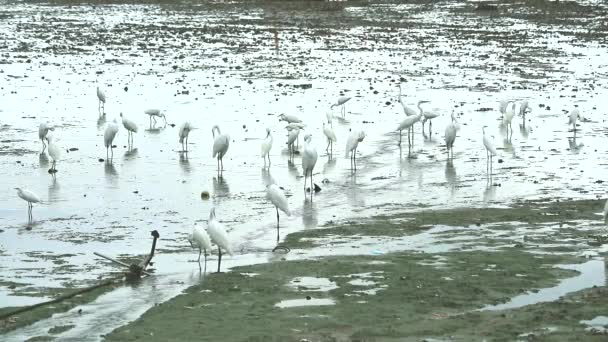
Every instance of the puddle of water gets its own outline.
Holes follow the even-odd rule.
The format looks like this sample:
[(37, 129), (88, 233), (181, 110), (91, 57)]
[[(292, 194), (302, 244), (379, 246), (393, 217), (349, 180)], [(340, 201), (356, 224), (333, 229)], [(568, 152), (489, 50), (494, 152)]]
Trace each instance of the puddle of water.
[(608, 332), (608, 317), (604, 316), (598, 316), (590, 320), (581, 320), (580, 323), (589, 326), (584, 330), (594, 333), (600, 333), (604, 334)]
[(325, 292), (333, 290), (338, 288), (336, 283), (326, 278), (306, 277), (298, 277), (291, 280), (288, 284), (289, 287), (295, 290), (304, 291), (320, 291)]
[(581, 264), (569, 265), (557, 265), (561, 268), (581, 272), (578, 276), (562, 280), (559, 284), (554, 287), (541, 289), (537, 292), (532, 292), (516, 296), (506, 303), (495, 305), (489, 305), (477, 311), (493, 311), (519, 308), (525, 306), (543, 302), (547, 302), (554, 301), (569, 293), (578, 291), (595, 286), (602, 286), (606, 283), (603, 259), (594, 259)]
[(280, 308), (289, 308), (307, 306), (318, 306), (335, 305), (336, 303), (334, 299), (330, 298), (313, 298), (309, 299), (300, 299), (284, 300), (274, 305)]

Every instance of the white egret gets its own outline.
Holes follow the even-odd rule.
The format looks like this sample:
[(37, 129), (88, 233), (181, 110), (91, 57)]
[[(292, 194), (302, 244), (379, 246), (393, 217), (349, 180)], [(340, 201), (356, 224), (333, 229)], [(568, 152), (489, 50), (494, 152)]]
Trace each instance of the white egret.
[(333, 119), (334, 117), (332, 113), (327, 111), (326, 116), (328, 123), (329, 124), (333, 127)]
[(490, 171), (492, 167), (492, 157), (498, 154), (493, 144), (490, 139), (486, 136), (485, 132), (485, 128), (488, 126), (483, 126), (482, 130), (483, 134), (483, 143), (487, 153), (487, 163), (489, 163)]
[(501, 100), (499, 103), (499, 111), (501, 114), (501, 120), (503, 119), (506, 113), (508, 105), (511, 102), (507, 100)]
[(212, 247), (211, 245), (211, 241), (209, 236), (207, 232), (201, 227), (195, 224), (193, 228), (192, 232), (189, 237), (190, 242), (194, 247), (198, 247), (199, 251), (198, 262), (200, 266), (200, 257), (204, 252), (204, 262), (206, 267), (207, 259), (207, 255), (209, 250), (210, 252)]
[(34, 193), (28, 190), (26, 190), (22, 189), (18, 187), (14, 189), (16, 189), (19, 197), (28, 202), (28, 220), (31, 221), (33, 220), (32, 213), (33, 203), (40, 203), (41, 201), (39, 197)]
[(359, 143), (363, 141), (366, 135), (363, 131), (352, 131), (348, 138), (346, 146), (346, 151), (345, 158), (348, 158), (350, 152), (351, 168), (353, 170), (353, 165), (356, 172), (356, 153)]
[(450, 150), (451, 152), (451, 158), (453, 158), (453, 145), (456, 138), (456, 136), (458, 128), (457, 124), (455, 120), (453, 112), (451, 115), (452, 121), (446, 128), (445, 133), (445, 138), (446, 146), (448, 154), (448, 160), (450, 157)]
[(432, 112), (425, 111), (423, 114), (424, 118), (422, 122), (422, 127), (423, 133), (424, 135), (424, 126), (427, 120), (428, 122), (429, 120), (429, 135), (432, 134), (432, 119), (438, 117), (439, 115), (440, 114), (436, 112)]
[(39, 132), (38, 130), (39, 135), (39, 139), (41, 140), (43, 146), (43, 150), (42, 151), (43, 153), (46, 148), (47, 147), (44, 141), (46, 138), (48, 143), (47, 135), (49, 131), (50, 130), (54, 130), (54, 128), (49, 126), (45, 123), (41, 123), (39, 127)]
[(48, 147), (48, 151), (49, 155), (52, 159), (52, 164), (51, 169), (48, 171), (52, 173), (57, 173), (56, 166), (56, 162), (60, 159), (61, 155), (61, 148), (56, 144), (53, 136), (49, 135), (47, 135)]
[(292, 157), (295, 153), (295, 148), (294, 143), (298, 137), (300, 132), (300, 129), (296, 128), (294, 128), (288, 131), (288, 137), (287, 141), (288, 149), (290, 157)]
[[(401, 84), (399, 84), (399, 101), (401, 105), (406, 116), (412, 116), (417, 114), (417, 112), (411, 108), (406, 105), (403, 101), (402, 98), (404, 95), (402, 95), (402, 91)], [(421, 113), (422, 111), (419, 107), (420, 111)]]
[(581, 119), (580, 113), (578, 109), (575, 109), (571, 111), (569, 115), (569, 120), (568, 124), (573, 126), (573, 131), (576, 132), (576, 121)]
[(179, 136), (179, 141), (182, 146), (182, 151), (185, 151), (184, 152), (188, 150), (188, 139), (190, 131), (194, 129), (191, 124), (187, 121), (180, 126), (178, 134)]
[(232, 247), (229, 241), (227, 233), (223, 225), (216, 218), (215, 212), (215, 208), (212, 206), (210, 213), (207, 231), (211, 239), (218, 247), (218, 273), (220, 272), (220, 268), (222, 255), (222, 249), (224, 249), (228, 254), (233, 255)]
[(300, 123), (303, 121), (296, 116), (294, 115), (279, 114), (279, 121), (285, 121), (291, 124), (292, 123)]
[(98, 112), (100, 112), (103, 114), (105, 114), (105, 109), (106, 97), (104, 92), (97, 86), (98, 107)]
[[(115, 118), (113, 122), (109, 123), (106, 127), (104, 134), (104, 146), (105, 144), (107, 154), (106, 155), (106, 159), (113, 159), (113, 141), (119, 129)], [(109, 151), (107, 150), (111, 150), (111, 158), (109, 156)]]
[(306, 188), (307, 178), (310, 174), (310, 178), (311, 196), (312, 194), (314, 185), (312, 175), (313, 177), (313, 170), (315, 165), (317, 161), (318, 154), (317, 153), (316, 147), (311, 144), (312, 135), (308, 134), (304, 137), (304, 147), (302, 157), (302, 165), (304, 176), (305, 181), (304, 186), (304, 192), (306, 192)]
[(333, 109), (333, 107), (338, 106), (342, 107), (341, 108), (341, 113), (343, 118), (345, 115), (345, 103), (349, 101), (352, 98), (350, 97), (340, 97), (335, 104), (332, 104), (330, 108)]
[(270, 167), (271, 163), (270, 161), (270, 157), (269, 153), (272, 147), (273, 141), (273, 139), (270, 128), (266, 129), (267, 134), (265, 139), (264, 140), (261, 145), (261, 156), (264, 160), (264, 167), (266, 167), (266, 156), (268, 159), (268, 166)]
[(515, 112), (516, 103), (512, 102), (510, 108), (509, 106), (503, 116), (503, 124), (506, 126), (507, 130), (507, 136), (509, 136), (509, 131), (511, 132), (510, 134), (512, 135), (512, 120), (514, 116), (516, 111)]
[(291, 213), (287, 199), (283, 191), (280, 187), (275, 184), (269, 184), (266, 188), (266, 198), (275, 206), (277, 218), (277, 245), (279, 241), (279, 209), (284, 212), (287, 216), (291, 216)]
[(530, 110), (529, 103), (527, 100), (525, 100), (521, 102), (519, 110), (519, 115), (524, 117), (523, 118), (525, 119), (526, 112), (527, 112), (529, 108)]
[(286, 129), (289, 130), (296, 128), (303, 130), (306, 126), (306, 125), (300, 122), (292, 122), (285, 126)]
[[(212, 158), (216, 158), (217, 156), (218, 170), (219, 171), (223, 170), (223, 158), (227, 151), (228, 150), (230, 137), (226, 134), (222, 134), (218, 125), (214, 125), (212, 129), (212, 134), (214, 138), (213, 151)], [(215, 134), (216, 129), (218, 136), (216, 138)], [(221, 163), (221, 168), (219, 167)]]
[[(415, 115), (407, 116), (399, 125), (397, 129), (399, 132), (399, 146), (401, 145), (402, 137), (402, 130), (407, 129), (408, 131), (408, 143), (410, 146), (413, 142), (413, 130), (411, 130), (411, 129), (415, 123), (420, 121), (421, 117), (423, 116), (422, 111), (419, 114)], [(411, 142), (410, 139), (410, 133), (411, 135)]]
[(162, 117), (164, 121), (164, 125), (166, 128), (167, 123), (166, 119), (165, 114), (160, 111), (162, 110), (156, 109), (148, 109), (143, 112), (148, 115), (149, 115), (150, 121), (150, 127), (152, 127), (152, 120), (154, 120), (154, 124), (155, 126), (157, 122), (156, 118), (158, 117), (160, 118)]
[(133, 142), (133, 133), (137, 133), (138, 129), (137, 125), (131, 120), (127, 118), (124, 117), (122, 112), (121, 111), (120, 116), (122, 119), (122, 123), (126, 130), (127, 130), (128, 136), (128, 146), (132, 146)]
[(337, 138), (332, 128), (328, 126), (326, 126), (324, 121), (323, 126), (323, 131), (325, 135), (327, 138), (327, 143), (326, 152), (328, 152), (330, 156), (332, 155), (333, 151), (333, 142), (337, 142)]

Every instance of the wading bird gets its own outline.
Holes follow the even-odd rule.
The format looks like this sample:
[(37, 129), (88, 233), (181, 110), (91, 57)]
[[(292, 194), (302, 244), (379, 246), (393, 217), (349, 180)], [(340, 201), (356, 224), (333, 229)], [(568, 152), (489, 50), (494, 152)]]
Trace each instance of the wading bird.
[(285, 121), (290, 124), (295, 123), (302, 123), (302, 120), (297, 117), (298, 116), (292, 115), (280, 114), (279, 117), (279, 121)]
[[(433, 134), (432, 133), (432, 119), (433, 119), (439, 116), (439, 114), (435, 112), (430, 112), (426, 111), (425, 113), (423, 110), (423, 115), (424, 119), (423, 118), (422, 124), (423, 136), (424, 134), (424, 126), (427, 120), (428, 122), (429, 120), (429, 135)], [(422, 112), (422, 109), (420, 109), (421, 110)]]
[[(230, 137), (226, 134), (222, 134), (218, 125), (214, 125), (212, 129), (212, 134), (214, 138), (213, 151), (212, 158), (216, 158), (217, 156), (218, 170), (219, 171), (223, 170), (223, 158), (227, 151), (228, 150)], [(217, 138), (215, 134), (216, 129), (217, 131)]]
[(507, 129), (507, 137), (508, 137), (513, 134), (512, 129), (512, 120), (514, 116), (516, 111), (515, 110), (516, 104), (514, 101), (508, 109), (507, 107), (507, 109), (503, 116), (503, 124)]
[(302, 166), (305, 180), (304, 185), (304, 192), (306, 192), (307, 177), (310, 176), (311, 197), (312, 197), (313, 189), (314, 185), (312, 175), (313, 177), (313, 170), (317, 161), (317, 156), (318, 158), (316, 147), (312, 146), (311, 142), (312, 136), (308, 133), (304, 138), (304, 147), (302, 157)]
[(215, 212), (215, 208), (212, 206), (210, 213), (207, 231), (209, 235), (211, 240), (218, 246), (218, 268), (217, 272), (219, 273), (220, 269), (222, 254), (222, 249), (224, 249), (229, 255), (233, 255), (232, 249), (229, 241), (228, 236), (224, 227), (216, 218)]
[[(454, 117), (454, 113), (452, 113), (451, 116), (452, 122), (446, 127), (445, 134), (445, 139), (448, 156), (448, 159), (452, 158), (453, 160), (453, 145), (456, 138), (457, 130), (458, 132), (458, 127), (456, 121)], [(451, 158), (450, 155), (450, 151), (451, 153)]]
[(287, 216), (291, 216), (291, 211), (290, 211), (287, 199), (283, 191), (280, 187), (275, 184), (269, 184), (266, 188), (266, 198), (275, 206), (277, 219), (277, 245), (280, 239), (279, 230), (279, 209), (284, 212)]
[(54, 128), (49, 126), (45, 123), (41, 123), (39, 127), (39, 132), (38, 130), (39, 135), (39, 139), (41, 140), (43, 147), (42, 153), (46, 149), (47, 145), (46, 145), (44, 140), (46, 139), (48, 143), (47, 135), (49, 131), (50, 130), (54, 130)]
[(326, 151), (330, 156), (331, 157), (333, 153), (333, 143), (337, 142), (337, 138), (333, 130), (330, 126), (326, 126), (324, 121), (323, 126), (323, 131), (325, 135), (327, 138), (327, 144)]
[(137, 125), (132, 121), (128, 119), (123, 116), (123, 113), (120, 113), (120, 117), (122, 118), (122, 123), (128, 133), (128, 146), (132, 146), (133, 142), (133, 133), (137, 133), (138, 129)]
[(486, 136), (485, 132), (485, 128), (488, 126), (483, 126), (482, 130), (483, 134), (483, 144), (486, 150), (487, 154), (487, 167), (488, 165), (491, 173), (492, 168), (492, 164), (493, 156), (497, 155), (497, 152), (493, 144), (490, 139)]
[(506, 100), (501, 100), (499, 103), (499, 111), (501, 114), (501, 120), (503, 119), (506, 113), (508, 105), (509, 105), (510, 101)]
[(192, 232), (189, 237), (190, 242), (193, 247), (198, 247), (199, 251), (198, 260), (199, 266), (200, 268), (200, 260), (201, 254), (204, 254), (204, 258), (205, 268), (206, 270), (207, 257), (208, 251), (210, 251), (212, 247), (210, 238), (207, 232), (201, 227), (195, 224), (193, 228)]
[[(106, 127), (104, 134), (104, 145), (106, 148), (106, 159), (112, 160), (113, 158), (113, 141), (119, 129), (115, 118), (113, 122), (109, 123)], [(111, 152), (111, 158), (109, 155), (109, 149)]]
[(271, 163), (269, 153), (272, 147), (273, 141), (273, 139), (270, 128), (266, 129), (267, 134), (264, 140), (261, 145), (261, 156), (264, 160), (264, 169), (266, 166), (266, 158), (268, 158), (268, 167), (270, 167)]
[(345, 103), (349, 101), (352, 98), (350, 97), (339, 97), (336, 103), (331, 105), (330, 109), (333, 109), (333, 107), (339, 106), (341, 107), (341, 111), (342, 117), (345, 117)]
[[(409, 116), (407, 116), (399, 125), (397, 129), (399, 132), (399, 141), (398, 145), (400, 146), (402, 141), (402, 130), (407, 129), (408, 131), (408, 144), (411, 146), (413, 143), (413, 130), (411, 129), (416, 122), (419, 122), (423, 114), (419, 113), (420, 114)], [(411, 139), (410, 137), (411, 134)]]
[(162, 117), (164, 121), (164, 125), (166, 128), (167, 123), (166, 119), (165, 114), (160, 111), (162, 110), (156, 109), (148, 109), (143, 112), (148, 115), (149, 115), (150, 121), (150, 127), (153, 127), (152, 120), (154, 120), (154, 124), (155, 126), (157, 122), (156, 118), (158, 117), (160, 118)]
[(187, 150), (188, 152), (188, 139), (190, 131), (194, 129), (191, 124), (187, 121), (180, 126), (178, 134), (179, 136), (179, 141), (182, 146), (182, 151), (186, 152)]
[(105, 109), (106, 97), (104, 92), (99, 87), (97, 87), (98, 107), (98, 112), (102, 113), (100, 114), (105, 114)]
[(51, 169), (48, 171), (53, 174), (57, 172), (56, 167), (56, 162), (60, 159), (61, 155), (61, 149), (55, 142), (55, 140), (53, 136), (49, 135), (47, 135), (48, 147), (48, 151), (49, 155), (52, 159), (52, 164)]
[(525, 123), (525, 118), (526, 112), (527, 112), (529, 108), (530, 110), (529, 103), (527, 100), (525, 100), (521, 102), (519, 110), (519, 115), (523, 117)]
[(18, 193), (18, 196), (27, 202), (28, 202), (28, 220), (31, 222), (33, 219), (32, 213), (33, 203), (37, 203), (41, 202), (40, 198), (35, 194), (31, 191), (22, 189), (17, 187), (16, 189)]
[(569, 120), (568, 124), (573, 126), (573, 131), (576, 132), (576, 121), (581, 119), (580, 113), (578, 109), (575, 109), (571, 111), (569, 115)]
[(294, 143), (298, 137), (300, 132), (300, 128), (294, 128), (288, 131), (288, 137), (287, 142), (289, 154), (290, 159), (294, 157), (292, 156), (295, 155), (295, 149)]
[(345, 158), (348, 158), (350, 153), (351, 169), (356, 170), (356, 153), (359, 143), (363, 141), (366, 135), (363, 131), (352, 131), (347, 141)]

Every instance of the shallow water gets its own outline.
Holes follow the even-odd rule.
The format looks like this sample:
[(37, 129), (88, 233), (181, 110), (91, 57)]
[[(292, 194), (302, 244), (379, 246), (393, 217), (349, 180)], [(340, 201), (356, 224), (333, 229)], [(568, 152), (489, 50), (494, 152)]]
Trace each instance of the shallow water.
[[(474, 13), (468, 3), (403, 4), (385, 3), (362, 5), (358, 2), (341, 10), (260, 3), (245, 5), (205, 3), (165, 4), (161, 2), (147, 5), (51, 6), (44, 3), (14, 4), (0, 8), (0, 45), (7, 45), (0, 64), (0, 188), (5, 190), (0, 198), (0, 280), (28, 284), (34, 289), (83, 285), (116, 268), (93, 256), (95, 250), (113, 256), (146, 254), (152, 228), (160, 232), (158, 269), (173, 268), (168, 253), (180, 252), (182, 264), (194, 255), (185, 239), (195, 221), (206, 221), (210, 206), (215, 205), (219, 219), (226, 224), (238, 255), (225, 266), (277, 259), (268, 252), (275, 244), (275, 213), (264, 197), (265, 185), (272, 180), (286, 189), (294, 216), (281, 216), (281, 234), (314, 227), (330, 221), (433, 207), (503, 206), (523, 198), (592, 198), (605, 196), (604, 176), (607, 170), (605, 114), (607, 91), (605, 33), (599, 25), (606, 6), (599, 3), (583, 20), (571, 14), (541, 16), (537, 9), (505, 4), (503, 16)], [(305, 199), (300, 158), (289, 164), (285, 146), (285, 124), (276, 118), (282, 113), (298, 115), (320, 151), (313, 181), (323, 188), (311, 201)], [(433, 121), (433, 135), (425, 138), (417, 124), (413, 149), (397, 146), (396, 125), (405, 117), (397, 98), (400, 76), (407, 105), (413, 108), (419, 99), (431, 100), (425, 108), (442, 114)], [(126, 148), (127, 134), (122, 125), (116, 139), (113, 164), (104, 162), (103, 131), (121, 112), (139, 125), (132, 151)], [(354, 97), (347, 103), (345, 120), (335, 119), (333, 127), (338, 137), (335, 159), (326, 157), (322, 123), (330, 106), (341, 95)], [(47, 173), (51, 161), (38, 140), (37, 127), (42, 122), (52, 123), (59, 147), (79, 149), (62, 155), (55, 179)], [(497, 110), (500, 99), (529, 100), (532, 110), (525, 119), (514, 117), (512, 138), (508, 139)], [(211, 127), (216, 123), (231, 139), (221, 178), (211, 155)], [(352, 173), (343, 152), (349, 129), (364, 129), (368, 135), (358, 148), (357, 173)], [(388, 249), (425, 248), (436, 252), (453, 249), (454, 244), (430, 244), (434, 230), (391, 245)], [(453, 110), (461, 125), (453, 163), (446, 162), (443, 132)], [(499, 151), (491, 178), (486, 174), (481, 128), (485, 125)], [(33, 208), (34, 223), (28, 223), (26, 204), (15, 195), (14, 186), (26, 187), (41, 196), (44, 203)], [(267, 126), (274, 136), (270, 171), (263, 170), (259, 150)], [(31, 304), (46, 297), (13, 296), (13, 291), (0, 286), (0, 302), (7, 306)], [(189, 154), (181, 153), (177, 135), (179, 125), (188, 119), (197, 129), (190, 134)], [(163, 108), (172, 127), (160, 123), (151, 129), (145, 108)], [(577, 105), (585, 119), (575, 136), (567, 124), (567, 113)], [(99, 117), (95, 90), (98, 84), (107, 94), (106, 115)], [(166, 299), (188, 285), (190, 263), (182, 268), (182, 284), (162, 293)], [(202, 202), (200, 192), (209, 190), (212, 199)], [(279, 31), (277, 50), (273, 30)], [(300, 26), (289, 26), (295, 17)], [(323, 253), (341, 253), (338, 248)]]

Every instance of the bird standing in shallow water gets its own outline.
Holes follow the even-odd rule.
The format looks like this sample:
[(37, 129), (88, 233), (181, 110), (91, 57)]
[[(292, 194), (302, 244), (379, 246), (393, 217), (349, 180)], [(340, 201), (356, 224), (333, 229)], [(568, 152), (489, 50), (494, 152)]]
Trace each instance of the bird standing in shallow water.
[(307, 178), (309, 174), (310, 176), (311, 198), (312, 198), (313, 189), (314, 185), (312, 177), (314, 167), (316, 163), (318, 156), (317, 151), (315, 147), (311, 145), (312, 136), (309, 134), (305, 136), (304, 141), (305, 141), (304, 148), (302, 156), (302, 166), (305, 180), (304, 185), (304, 192), (306, 192), (306, 188)]
[(56, 166), (56, 162), (60, 159), (61, 155), (61, 150), (59, 146), (57, 145), (53, 136), (48, 135), (47, 137), (48, 145), (48, 151), (49, 155), (52, 159), (52, 165), (50, 170), (48, 171), (53, 174), (57, 173)]
[[(215, 125), (212, 129), (212, 134), (214, 138), (213, 151), (212, 157), (215, 158), (217, 157), (218, 168), (218, 172), (224, 170), (223, 165), (223, 158), (227, 151), (229, 146), (229, 135), (225, 134), (222, 134), (218, 125)], [(215, 134), (216, 129), (218, 135), (216, 138)]]
[(279, 209), (289, 216), (291, 215), (287, 199), (283, 191), (280, 187), (275, 184), (269, 184), (266, 188), (266, 198), (275, 206), (277, 218), (277, 245), (279, 242)]
[[(106, 159), (112, 160), (113, 158), (113, 141), (119, 129), (115, 118), (112, 122), (108, 124), (104, 133), (104, 146), (105, 144), (107, 154), (106, 155)], [(109, 155), (109, 150), (111, 150), (111, 158)]]
[(181, 143), (183, 152), (187, 152), (188, 150), (188, 139), (190, 131), (194, 129), (190, 123), (188, 122), (184, 122), (180, 127), (178, 132), (179, 138), (179, 142)]
[(101, 115), (105, 115), (105, 109), (106, 97), (104, 92), (99, 87), (97, 87), (98, 107), (98, 111)]
[(578, 109), (575, 109), (571, 111), (569, 115), (569, 125), (572, 125), (573, 127), (573, 131), (576, 132), (576, 121), (581, 119), (580, 113)]
[(204, 253), (204, 257), (205, 269), (206, 271), (207, 256), (207, 252), (211, 250), (212, 247), (210, 238), (207, 232), (201, 227), (195, 224), (193, 228), (192, 232), (189, 237), (190, 242), (193, 247), (198, 247), (199, 251), (198, 259), (199, 267), (200, 269), (200, 258), (202, 253)]
[(331, 157), (333, 153), (333, 143), (338, 141), (337, 140), (336, 136), (333, 130), (329, 125), (327, 126), (326, 127), (325, 122), (323, 122), (323, 131), (325, 135), (327, 138), (327, 144), (326, 151), (329, 155)]
[(287, 142), (289, 154), (289, 158), (292, 159), (295, 154), (295, 152), (296, 148), (294, 144), (298, 137), (300, 132), (300, 129), (296, 127), (297, 128), (293, 128), (288, 131), (288, 137)]
[[(445, 134), (445, 139), (448, 156), (448, 159), (452, 158), (453, 160), (453, 145), (456, 138), (456, 135), (458, 130), (458, 126), (454, 116), (454, 112), (451, 115), (452, 122), (446, 127)], [(451, 158), (450, 155), (450, 151), (451, 153)]]
[(165, 114), (160, 111), (162, 110), (156, 109), (148, 109), (143, 112), (148, 115), (149, 115), (150, 123), (150, 128), (152, 128), (153, 124), (152, 125), (152, 120), (154, 120), (154, 124), (155, 126), (157, 122), (156, 117), (162, 117), (164, 121), (164, 125), (166, 128), (167, 124)]
[(133, 133), (137, 133), (138, 129), (137, 125), (132, 121), (128, 119), (123, 116), (123, 113), (120, 113), (120, 117), (122, 118), (122, 123), (128, 133), (128, 146), (131, 147), (133, 143)]
[(266, 137), (262, 143), (261, 148), (261, 156), (264, 160), (264, 169), (266, 166), (266, 158), (268, 158), (268, 168), (271, 165), (269, 153), (272, 147), (273, 141), (273, 139), (270, 128), (265, 129), (267, 133)]
[(39, 135), (39, 139), (41, 140), (43, 147), (42, 153), (43, 152), (44, 152), (47, 146), (44, 141), (46, 139), (48, 143), (47, 135), (49, 131), (50, 130), (54, 130), (54, 128), (53, 127), (49, 127), (46, 123), (41, 123), (39, 127), (39, 132), (38, 130)]
[(208, 227), (207, 231), (210, 237), (211, 241), (215, 243), (218, 247), (218, 269), (217, 271), (219, 274), (221, 265), (222, 251), (223, 248), (229, 255), (233, 255), (232, 248), (229, 241), (228, 236), (224, 227), (216, 218), (215, 212), (215, 208), (212, 206), (208, 222)]
[(41, 201), (39, 197), (34, 193), (28, 190), (22, 189), (17, 187), (16, 189), (18, 193), (18, 196), (27, 202), (28, 202), (28, 220), (31, 222), (33, 219), (32, 213), (33, 203), (40, 203)]
[(493, 144), (490, 139), (486, 136), (485, 132), (485, 128), (488, 126), (483, 126), (482, 130), (483, 134), (483, 143), (486, 150), (487, 156), (487, 166), (489, 166), (489, 171), (491, 175), (491, 171), (492, 173), (493, 156), (497, 155), (497, 152)]
[(356, 153), (359, 143), (363, 141), (366, 135), (363, 131), (352, 131), (347, 141), (345, 158), (348, 158), (350, 152), (351, 169), (354, 169), (356, 172)]
[(349, 101), (352, 98), (350, 97), (339, 97), (336, 103), (331, 105), (330, 109), (333, 109), (333, 107), (340, 106), (341, 108), (341, 112), (343, 119), (345, 116), (345, 103)]

